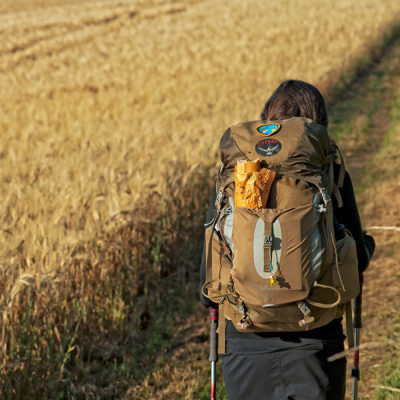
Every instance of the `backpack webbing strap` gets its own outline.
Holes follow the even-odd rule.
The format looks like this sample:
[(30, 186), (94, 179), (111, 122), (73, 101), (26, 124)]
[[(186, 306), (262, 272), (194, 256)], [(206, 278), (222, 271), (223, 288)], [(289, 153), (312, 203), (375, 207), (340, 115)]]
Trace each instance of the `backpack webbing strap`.
[[(264, 243), (264, 272), (270, 272), (270, 266), (272, 263), (272, 223), (270, 222), (266, 222), (265, 224), (263, 245)], [(268, 255), (266, 251), (265, 250), (268, 249)]]
[(225, 311), (224, 304), (222, 303), (220, 304), (219, 305), (219, 317), (218, 336), (218, 353), (223, 355), (226, 351), (225, 345), (226, 325)]
[(340, 171), (338, 181), (338, 187), (343, 187), (343, 185), (345, 174), (345, 165), (343, 157), (337, 145), (336, 148), (339, 154), (340, 160)]
[(346, 302), (346, 331), (347, 335), (348, 347), (349, 349), (353, 347), (354, 347), (354, 338), (352, 322), (352, 316), (351, 301)]
[(333, 187), (333, 194), (334, 194), (336, 198), (338, 203), (338, 207), (341, 208), (343, 206), (343, 202), (342, 197), (339, 190), (337, 185), (334, 182)]
[(334, 181), (334, 170), (333, 165), (334, 161), (332, 160), (331, 159), (329, 170), (329, 176), (330, 180), (329, 184), (328, 193), (333, 194), (336, 198), (338, 203), (338, 207), (341, 208), (343, 205), (342, 197), (337, 185)]
[[(211, 231), (209, 240), (207, 244), (206, 261), (206, 281), (210, 274), (212, 266), (212, 243), (214, 231), (215, 227), (217, 223), (220, 212), (218, 208), (217, 214), (214, 219), (213, 223), (211, 227)], [(204, 289), (205, 284), (202, 288)]]
[(334, 229), (333, 220), (333, 208), (332, 203), (330, 198), (326, 200), (325, 201), (325, 197), (324, 197), (326, 208), (327, 229), (328, 233), (332, 242), (334, 253), (335, 261), (339, 279), (343, 290), (345, 291), (345, 287), (343, 283), (339, 269), (339, 263), (337, 250), (336, 245)]
[(219, 279), (212, 279), (210, 280), (205, 282), (202, 288), (202, 294), (206, 297), (211, 300), (216, 299), (220, 299), (225, 296), (235, 295), (231, 292), (222, 293), (218, 292), (218, 294), (212, 295), (206, 294), (205, 292), (205, 288), (206, 290), (207, 286), (213, 283), (219, 283), (222, 285), (221, 289), (224, 288), (225, 288), (226, 291), (229, 283), (221, 280)]
[(334, 181), (334, 169), (333, 162), (334, 164), (333, 158), (330, 162), (329, 167), (329, 184), (327, 188), (328, 193), (331, 197), (333, 191), (333, 187), (335, 182)]

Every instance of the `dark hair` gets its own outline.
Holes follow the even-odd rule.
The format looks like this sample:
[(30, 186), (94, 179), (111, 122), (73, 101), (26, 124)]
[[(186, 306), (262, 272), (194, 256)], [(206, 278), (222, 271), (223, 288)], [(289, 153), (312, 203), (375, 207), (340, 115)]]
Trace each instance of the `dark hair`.
[(323, 97), (317, 88), (310, 84), (299, 80), (286, 80), (278, 86), (278, 87), (267, 101), (261, 114), (261, 119), (271, 121), (276, 120), (289, 119), (293, 117), (304, 117), (309, 118), (317, 123), (326, 127), (328, 126), (328, 115), (326, 105)]

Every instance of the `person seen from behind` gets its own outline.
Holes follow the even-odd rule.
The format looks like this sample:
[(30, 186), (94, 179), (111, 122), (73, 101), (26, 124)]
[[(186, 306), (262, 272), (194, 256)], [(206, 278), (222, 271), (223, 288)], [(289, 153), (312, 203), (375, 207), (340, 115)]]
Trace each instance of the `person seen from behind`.
[[(225, 330), (225, 353), (221, 354), (223, 375), (229, 400), (281, 400), (285, 399), (300, 400), (341, 400), (345, 399), (346, 383), (346, 358), (341, 358), (331, 362), (326, 361), (329, 357), (344, 350), (344, 336), (341, 316), (331, 320), (322, 326), (301, 331), (269, 331), (263, 332), (251, 331), (247, 332), (239, 331), (231, 320), (227, 320)], [(285, 121), (295, 118), (302, 118), (306, 124), (318, 124), (322, 130), (328, 128), (328, 113), (324, 99), (318, 89), (308, 83), (297, 80), (287, 80), (280, 84), (268, 100), (262, 111), (260, 124), (276, 121)], [(345, 228), (355, 240), (358, 262), (358, 273), (362, 273), (367, 269), (375, 248), (374, 239), (363, 231), (357, 206), (351, 179), (346, 170), (342, 187), (338, 187), (343, 205), (339, 208), (338, 199), (332, 195), (334, 229), (336, 241)], [(215, 302), (203, 295), (203, 286), (206, 281), (207, 266), (205, 241), (200, 271), (200, 300), (204, 307), (219, 307)], [(212, 224), (217, 215), (216, 201), (218, 188), (214, 187), (207, 216), (206, 228)], [(339, 161), (336, 156), (333, 165), (333, 174), (335, 184), (340, 180), (340, 168)], [(331, 140), (333, 152), (335, 143)]]

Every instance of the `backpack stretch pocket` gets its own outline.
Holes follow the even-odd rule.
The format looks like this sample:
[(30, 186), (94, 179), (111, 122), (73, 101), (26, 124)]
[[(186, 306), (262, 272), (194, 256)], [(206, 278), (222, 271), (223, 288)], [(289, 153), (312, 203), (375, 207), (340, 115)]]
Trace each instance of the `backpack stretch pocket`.
[(208, 288), (208, 295), (217, 295), (220, 289), (220, 283), (224, 282), (225, 284), (229, 281), (232, 264), (229, 255), (228, 247), (224, 244), (219, 235), (220, 234), (216, 232), (211, 228), (207, 228), (205, 237), (206, 243), (210, 243), (210, 235), (213, 235), (210, 248), (206, 245), (206, 261), (210, 256), (211, 262), (206, 270), (206, 282), (214, 281)]
[[(308, 205), (290, 209), (253, 209), (236, 207), (232, 238), (235, 250), (235, 256), (231, 273), (235, 290), (246, 304), (262, 306), (278, 305), (301, 300), (307, 297), (310, 287), (315, 279), (311, 269), (311, 236), (313, 213), (313, 205)], [(270, 279), (270, 273), (273, 277), (274, 285)]]

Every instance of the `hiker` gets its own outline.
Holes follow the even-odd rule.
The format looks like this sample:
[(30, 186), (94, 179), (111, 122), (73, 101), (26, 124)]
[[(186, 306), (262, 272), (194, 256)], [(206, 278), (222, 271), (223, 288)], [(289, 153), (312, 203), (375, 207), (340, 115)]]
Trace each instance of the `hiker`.
[[(342, 317), (331, 319), (326, 325), (313, 328), (312, 324), (304, 331), (281, 331), (270, 332), (239, 331), (231, 320), (226, 321), (224, 346), (226, 351), (221, 355), (223, 375), (229, 400), (244, 399), (270, 400), (295, 399), (321, 400), (325, 399), (340, 400), (345, 398), (346, 382), (346, 359), (342, 358), (328, 363), (327, 358), (344, 350), (345, 337), (342, 326)], [(280, 121), (282, 125), (290, 119), (300, 117), (305, 124), (309, 124), (309, 119), (315, 122), (314, 127), (324, 129), (328, 127), (328, 115), (324, 99), (318, 90), (310, 84), (296, 80), (287, 80), (278, 87), (266, 103), (262, 111), (260, 124), (270, 121)], [(341, 166), (335, 158), (333, 169), (335, 183), (342, 179), (342, 187), (338, 187), (340, 193), (336, 193), (343, 205), (339, 207), (339, 200), (332, 194), (334, 229), (336, 240), (344, 230), (343, 224), (355, 240), (359, 274), (367, 269), (375, 248), (375, 243), (372, 237), (363, 232), (350, 177), (346, 170), (344, 177), (340, 177)], [(203, 286), (206, 281), (206, 244), (205, 242), (200, 271), (200, 299), (204, 307), (219, 307), (216, 303), (203, 295)], [(206, 228), (211, 226), (217, 214), (216, 202), (218, 189), (214, 185), (207, 217)], [(279, 132), (269, 138), (279, 138)], [(271, 288), (275, 288), (274, 284), (271, 279)], [(238, 144), (232, 143), (236, 150)], [(221, 296), (221, 302), (227, 300)], [(332, 150), (335, 145), (332, 139)], [(249, 154), (252, 147), (248, 146)]]

